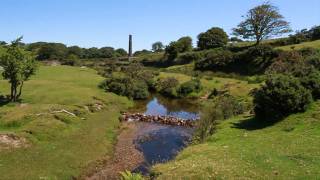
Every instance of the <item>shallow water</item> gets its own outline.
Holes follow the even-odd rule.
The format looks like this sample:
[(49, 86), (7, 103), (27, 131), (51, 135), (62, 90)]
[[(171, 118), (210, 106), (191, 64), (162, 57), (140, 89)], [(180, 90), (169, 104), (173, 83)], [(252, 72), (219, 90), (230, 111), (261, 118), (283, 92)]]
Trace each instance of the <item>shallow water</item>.
[[(159, 163), (163, 163), (172, 159), (175, 158), (178, 153), (189, 144), (190, 140), (191, 140), (194, 129), (190, 128), (174, 126), (165, 125), (152, 123), (144, 123), (140, 128), (140, 132), (134, 142), (138, 150), (142, 152), (144, 156), (145, 162), (135, 169), (133, 172), (138, 172), (144, 174), (148, 174), (150, 167), (155, 164)], [(195, 119), (199, 117), (199, 106), (196, 104), (189, 101), (183, 100), (169, 99), (158, 95), (154, 95), (147, 100), (143, 101), (137, 101), (135, 107), (131, 112), (137, 112), (144, 113), (150, 115), (161, 115), (166, 116), (168, 115), (185, 119)]]

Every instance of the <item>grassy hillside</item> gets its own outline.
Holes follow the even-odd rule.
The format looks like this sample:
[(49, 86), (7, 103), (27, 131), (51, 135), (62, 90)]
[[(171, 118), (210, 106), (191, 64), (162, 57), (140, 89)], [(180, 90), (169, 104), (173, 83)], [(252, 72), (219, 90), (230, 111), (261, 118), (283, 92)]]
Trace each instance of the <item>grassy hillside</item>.
[(306, 42), (298, 44), (290, 45), (286, 46), (278, 47), (278, 49), (285, 50), (287, 51), (292, 49), (293, 46), (295, 50), (298, 50), (302, 48), (309, 47), (313, 48), (320, 49), (320, 40), (315, 40), (317, 41)]
[[(15, 104), (2, 102), (0, 110), (0, 134), (13, 134), (27, 139), (27, 148), (9, 149), (0, 149), (0, 179), (69, 179), (73, 176), (77, 176), (90, 164), (102, 157), (111, 155), (112, 151), (112, 145), (118, 125), (118, 118), (120, 109), (128, 107), (130, 104), (128, 100), (112, 94), (105, 93), (96, 86), (103, 78), (97, 75), (95, 71), (90, 69), (64, 66), (51, 67), (41, 66), (38, 73), (30, 81), (26, 82), (24, 87), (22, 104)], [(1, 85), (0, 90), (1, 94), (9, 94), (9, 86), (5, 80), (0, 80)], [(65, 109), (77, 115), (76, 117), (70, 115), (66, 113), (53, 113), (51, 112)]]
[[(205, 77), (201, 78), (201, 82), (203, 86), (203, 90), (200, 92), (199, 96), (203, 96), (209, 93), (215, 88), (218, 90), (228, 90), (232, 95), (240, 97), (247, 97), (248, 93), (253, 89), (259, 86), (257, 85), (259, 84), (249, 84), (248, 81), (239, 80), (230, 78), (226, 78), (207, 76), (203, 76)], [(165, 72), (161, 72), (159, 76), (159, 78), (163, 78), (172, 77), (176, 78), (180, 83), (183, 83), (187, 81), (191, 80), (192, 77), (184, 74), (176, 73)]]
[(175, 179), (179, 177), (181, 179), (206, 179), (210, 178), (217, 179), (236, 179), (241, 177), (241, 179), (316, 179), (320, 178), (320, 154), (319, 150), (320, 144), (320, 102), (315, 102), (307, 112), (290, 116), (283, 121), (273, 126), (266, 127), (258, 126), (256, 122), (249, 117), (239, 117), (225, 121), (219, 126), (218, 132), (209, 139), (206, 143), (198, 145), (193, 145), (185, 149), (175, 160), (165, 164), (158, 165), (153, 169), (160, 174), (159, 179)]

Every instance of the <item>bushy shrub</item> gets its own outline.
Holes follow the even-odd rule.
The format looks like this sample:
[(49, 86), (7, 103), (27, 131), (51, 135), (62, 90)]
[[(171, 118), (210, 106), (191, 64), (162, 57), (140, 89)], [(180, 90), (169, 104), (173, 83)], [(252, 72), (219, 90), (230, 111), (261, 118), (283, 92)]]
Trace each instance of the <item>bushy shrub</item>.
[(313, 54), (313, 55), (306, 58), (306, 63), (312, 66), (318, 70), (320, 70), (320, 52), (319, 52), (315, 54)]
[(205, 105), (201, 112), (200, 120), (197, 122), (197, 126), (196, 130), (195, 139), (197, 141), (203, 142), (206, 138), (215, 133), (217, 126), (221, 120), (227, 119), (233, 116), (241, 114), (245, 111), (245, 108), (241, 102), (231, 95), (225, 94), (226, 95), (217, 96), (214, 100), (214, 101), (210, 103)]
[(218, 96), (215, 100), (216, 104), (215, 108), (218, 108), (222, 110), (224, 120), (225, 119), (227, 119), (236, 115), (238, 115), (244, 113), (245, 109), (245, 108), (241, 101), (237, 100), (235, 97), (228, 94), (223, 94), (225, 95)]
[(300, 77), (301, 84), (307, 89), (309, 89), (312, 93), (313, 99), (320, 99), (320, 72), (316, 70), (311, 70), (307, 75), (303, 76)]
[(292, 72), (296, 70), (296, 69), (300, 69), (300, 68), (305, 65), (303, 56), (297, 51), (291, 51), (287, 52), (281, 52), (277, 58), (275, 60), (267, 69), (265, 73), (268, 74), (279, 74), (277, 73), (287, 74)]
[(234, 61), (232, 52), (227, 50), (221, 49), (215, 49), (210, 51), (206, 54), (204, 59), (199, 61), (195, 63), (195, 68), (197, 69), (206, 70), (204, 69), (211, 70), (215, 70), (219, 69), (220, 70), (224, 68)]
[(182, 54), (179, 56), (178, 57), (175, 63), (176, 64), (187, 64), (192, 62), (196, 62), (200, 60), (203, 56), (202, 53), (198, 52), (188, 52), (183, 54)]
[(182, 97), (184, 97), (190, 94), (191, 93), (195, 92), (196, 93), (200, 92), (202, 88), (201, 83), (199, 79), (195, 79), (188, 81), (180, 85), (180, 87), (178, 89), (178, 95)]
[(149, 96), (148, 85), (143, 81), (135, 81), (133, 82), (132, 93), (132, 97), (135, 99), (145, 99)]
[(268, 67), (273, 63), (274, 59), (278, 56), (278, 52), (274, 50), (273, 49), (271, 46), (265, 45), (259, 45), (250, 48), (242, 53), (243, 54), (240, 54), (238, 61), (242, 61), (242, 63), (245, 63), (247, 72), (248, 74), (252, 74), (263, 73), (266, 69)]
[(284, 117), (293, 113), (305, 111), (308, 106), (312, 101), (312, 97), (310, 91), (303, 87), (298, 79), (292, 76), (280, 75), (275, 75), (272, 77), (268, 77), (265, 84), (259, 89), (254, 92), (254, 103), (255, 107), (254, 109), (256, 116), (260, 119), (267, 120), (265, 119), (272, 120), (278, 120)]
[(166, 96), (173, 97), (178, 97), (177, 90), (177, 89), (179, 85), (179, 81), (173, 77), (167, 77), (169, 78), (160, 79), (157, 81), (156, 86), (157, 91), (162, 94)]
[(140, 80), (135, 80), (129, 77), (125, 76), (123, 77), (113, 77), (109, 78), (100, 84), (99, 87), (109, 92), (112, 92), (119, 95), (124, 96), (135, 99), (144, 99), (148, 97), (149, 96), (148, 87), (146, 83), (144, 81)]

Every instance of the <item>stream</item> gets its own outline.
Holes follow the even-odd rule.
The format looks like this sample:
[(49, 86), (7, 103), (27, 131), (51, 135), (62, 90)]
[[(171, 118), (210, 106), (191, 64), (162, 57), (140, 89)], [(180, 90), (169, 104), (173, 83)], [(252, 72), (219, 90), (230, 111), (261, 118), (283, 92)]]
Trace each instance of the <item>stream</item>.
[[(151, 166), (158, 163), (163, 163), (175, 158), (178, 153), (185, 147), (190, 143), (194, 129), (192, 128), (174, 126), (158, 124), (154, 123), (147, 123), (137, 122), (140, 123), (138, 133), (134, 141), (135, 147), (143, 154), (144, 160), (140, 165), (132, 171), (136, 173), (140, 173), (145, 175), (149, 173)], [(160, 95), (154, 94), (149, 98), (150, 99), (137, 101), (136, 100), (134, 108), (131, 109), (130, 112), (135, 113), (143, 113), (147, 115), (153, 115), (170, 116), (177, 117), (185, 119), (197, 119), (199, 116), (199, 106), (193, 102), (189, 100), (177, 99), (172, 99), (166, 98)]]

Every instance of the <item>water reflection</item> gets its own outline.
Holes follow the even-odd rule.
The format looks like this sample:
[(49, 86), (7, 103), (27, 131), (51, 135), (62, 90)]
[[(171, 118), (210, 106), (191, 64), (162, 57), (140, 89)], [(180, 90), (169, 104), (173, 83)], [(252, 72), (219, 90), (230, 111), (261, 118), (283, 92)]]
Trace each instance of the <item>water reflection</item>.
[[(151, 166), (157, 163), (162, 163), (172, 159), (185, 147), (186, 147), (192, 138), (192, 136), (194, 129), (192, 128), (181, 127), (166, 125), (151, 123), (139, 123), (139, 132), (140, 132), (135, 141), (136, 147), (144, 154), (145, 162), (135, 169), (133, 172), (138, 172), (144, 174), (148, 174)], [(197, 119), (199, 116), (199, 104), (195, 100), (193, 101), (182, 99), (172, 99), (166, 98), (160, 95), (154, 94), (149, 99), (141, 101), (136, 101), (134, 109), (131, 110), (132, 113), (143, 113), (148, 115), (152, 115), (171, 116), (177, 117), (185, 119)]]
[(184, 119), (197, 119), (199, 116), (199, 106), (197, 102), (193, 102), (189, 100), (181, 99), (171, 99), (158, 95), (153, 95), (152, 97), (146, 100), (140, 101), (136, 101), (136, 103), (135, 107), (133, 111), (136, 112), (143, 112), (144, 114), (151, 115), (171, 116), (178, 117)]

